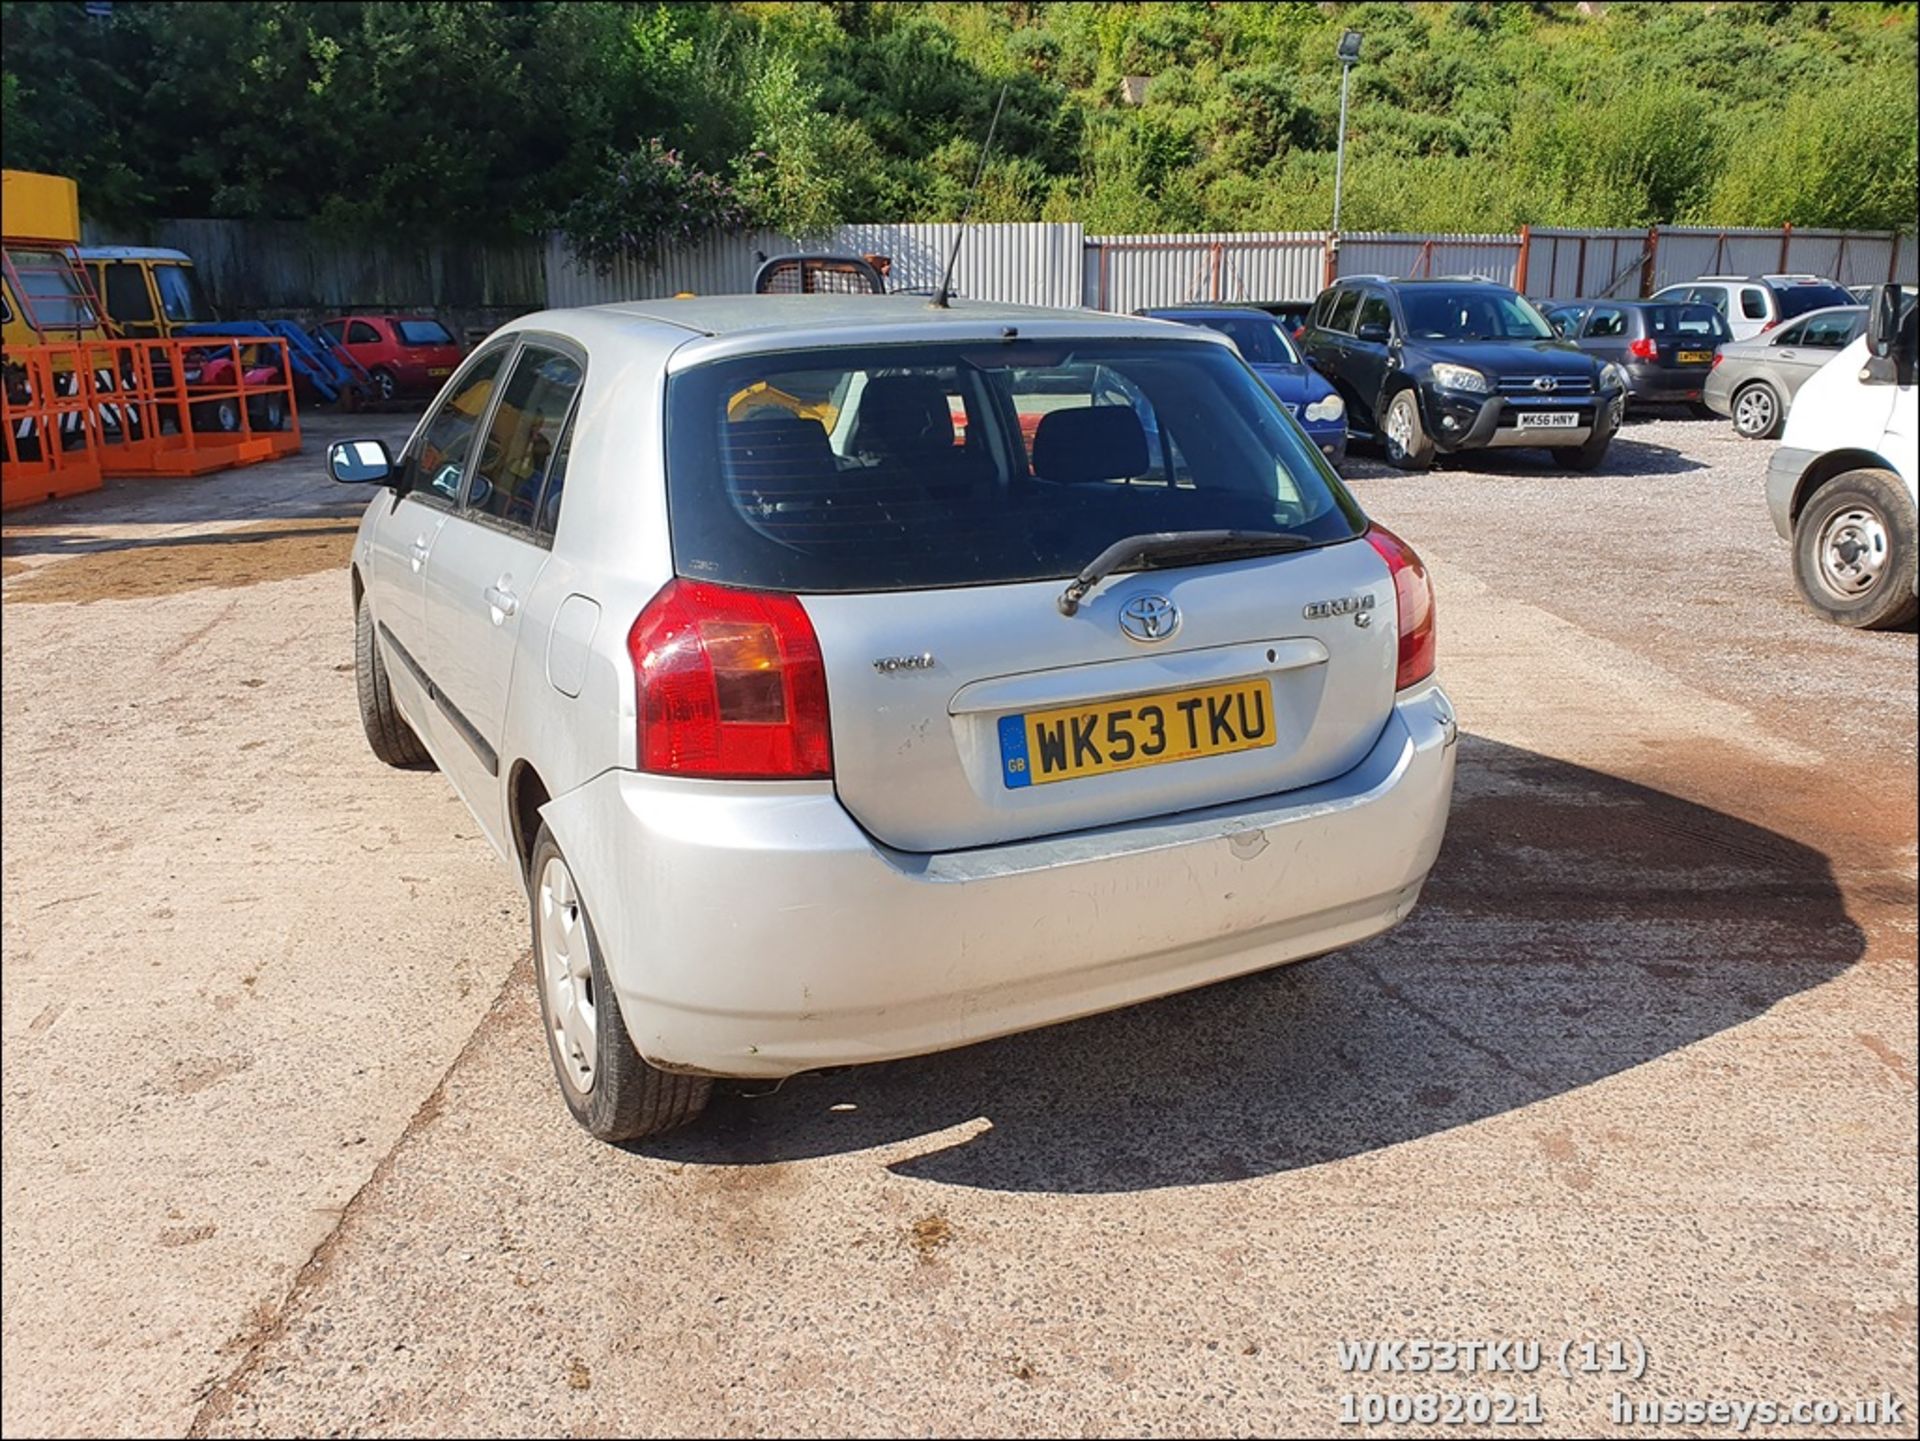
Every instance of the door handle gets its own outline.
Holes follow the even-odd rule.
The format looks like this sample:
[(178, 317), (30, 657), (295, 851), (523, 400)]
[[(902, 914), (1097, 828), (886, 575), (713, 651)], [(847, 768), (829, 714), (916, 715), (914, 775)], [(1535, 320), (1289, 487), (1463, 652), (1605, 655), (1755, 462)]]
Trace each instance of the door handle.
[(410, 560), (412, 570), (417, 573), (423, 568), (429, 557), (431, 545), (431, 537), (425, 533), (415, 538), (410, 548)]
[(1795, 351), (1791, 349), (1783, 349), (1780, 353), (1782, 359), (1796, 359)]
[(518, 605), (518, 597), (501, 583), (484, 587), (483, 594), (491, 610), (493, 622), (498, 625), (517, 613)]

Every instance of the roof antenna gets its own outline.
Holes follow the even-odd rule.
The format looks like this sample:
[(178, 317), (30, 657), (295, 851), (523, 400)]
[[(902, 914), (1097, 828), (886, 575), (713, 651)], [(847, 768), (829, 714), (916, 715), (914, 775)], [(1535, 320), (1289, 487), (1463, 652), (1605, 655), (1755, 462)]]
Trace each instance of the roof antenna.
[(1007, 94), (1009, 82), (1004, 81), (983, 147), (976, 175), (967, 195), (954, 240), (939, 287), (929, 303), (930, 308), (947, 309), (949, 304), (952, 276), (971, 211), (989, 159), (994, 136)]

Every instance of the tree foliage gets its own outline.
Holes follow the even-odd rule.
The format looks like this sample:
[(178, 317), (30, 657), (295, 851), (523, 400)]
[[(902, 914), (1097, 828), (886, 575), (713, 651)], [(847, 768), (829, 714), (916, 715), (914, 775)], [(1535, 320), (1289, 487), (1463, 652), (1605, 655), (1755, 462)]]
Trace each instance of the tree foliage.
[[(191, 5), (121, 0), (101, 19), (73, 0), (9, 0), (0, 7), (0, 144), (7, 165), (75, 175), (88, 214), (119, 224), (183, 215), (298, 218), (327, 226), (476, 234), (534, 233), (559, 223), (591, 244), (648, 244), (702, 226), (758, 222), (804, 235), (843, 220), (946, 219), (959, 213), (1000, 91), (1008, 98), (975, 213), (989, 219), (1079, 219), (1098, 231), (1324, 227), (1330, 220), (1341, 79), (1334, 45), (1343, 27), (1365, 33), (1364, 57), (1352, 76), (1343, 218), (1350, 229), (1508, 230), (1516, 225), (1777, 224), (1912, 228), (1917, 181), (1915, 5), (1614, 3), (1591, 15), (1562, 3), (1029, 3), (619, 3), (615, 0), (207, 0)], [(1148, 79), (1137, 105), (1122, 80)]]

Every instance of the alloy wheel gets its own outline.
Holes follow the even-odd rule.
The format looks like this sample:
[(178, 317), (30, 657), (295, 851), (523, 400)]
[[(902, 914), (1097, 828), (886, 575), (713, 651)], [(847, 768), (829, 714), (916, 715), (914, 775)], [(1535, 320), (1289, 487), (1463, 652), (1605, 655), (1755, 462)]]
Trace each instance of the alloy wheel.
[(571, 1084), (581, 1094), (589, 1093), (594, 1085), (597, 1038), (597, 1019), (593, 990), (591, 942), (577, 889), (564, 860), (551, 855), (543, 866), (536, 891), (539, 921), (541, 983), (545, 992), (551, 1044)]

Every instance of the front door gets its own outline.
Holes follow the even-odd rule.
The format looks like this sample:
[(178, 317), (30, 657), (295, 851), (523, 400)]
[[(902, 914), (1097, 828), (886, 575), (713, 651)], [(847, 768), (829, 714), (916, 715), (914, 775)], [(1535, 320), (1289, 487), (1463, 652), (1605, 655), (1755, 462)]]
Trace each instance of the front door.
[(534, 587), (548, 559), (566, 458), (566, 426), (585, 369), (581, 357), (561, 341), (525, 336), (492, 411), (458, 511), (444, 526), (425, 574), (424, 605), (433, 651), (442, 722), (450, 737), (441, 764), (497, 847), (511, 854), (505, 794), (508, 700), (518, 649)]
[(436, 701), (436, 669), (445, 663), (427, 630), (424, 603), (424, 577), (438, 547), (439, 538), (456, 505), (493, 384), (511, 346), (505, 342), (475, 355), (411, 440), (399, 463), (395, 502), (373, 531), (367, 600), (402, 712), (438, 760), (448, 751)]

